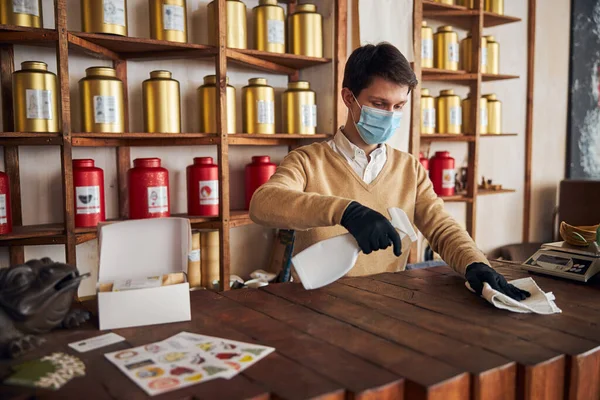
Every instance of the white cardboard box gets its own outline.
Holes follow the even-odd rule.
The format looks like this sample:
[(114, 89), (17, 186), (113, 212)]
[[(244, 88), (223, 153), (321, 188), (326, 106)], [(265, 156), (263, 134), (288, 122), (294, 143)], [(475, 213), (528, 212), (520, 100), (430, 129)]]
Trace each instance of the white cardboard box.
[[(146, 277), (178, 272), (187, 272), (187, 257), (191, 249), (191, 228), (188, 218), (159, 218), (155, 219), (131, 220), (106, 225), (99, 227), (99, 250), (100, 254), (98, 283), (104, 283), (124, 279)], [(99, 321), (100, 330), (149, 325), (191, 320), (189, 282), (179, 284), (145, 289), (116, 292), (98, 292)]]

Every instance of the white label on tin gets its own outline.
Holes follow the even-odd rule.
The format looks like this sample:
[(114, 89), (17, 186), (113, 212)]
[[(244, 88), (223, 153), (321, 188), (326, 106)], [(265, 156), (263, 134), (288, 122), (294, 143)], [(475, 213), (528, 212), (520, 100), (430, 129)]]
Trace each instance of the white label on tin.
[(148, 201), (148, 213), (160, 213), (168, 211), (168, 191), (167, 186), (159, 186), (155, 187), (147, 187)]
[(30, 119), (41, 119), (52, 120), (52, 91), (48, 90), (26, 89), (26, 96), (27, 118)]
[(269, 19), (267, 22), (267, 29), (268, 35), (267, 39), (268, 43), (273, 44), (285, 44), (284, 27), (284, 21), (278, 20), (273, 20)]
[(126, 26), (125, 13), (125, 0), (103, 0), (103, 20), (104, 24), (111, 24), (115, 25)]
[(423, 127), (427, 128), (431, 128), (435, 129), (436, 123), (436, 112), (435, 108), (425, 108), (427, 109), (423, 109)]
[(7, 208), (6, 204), (7, 202), (6, 198), (6, 194), (0, 194), (0, 224), (6, 224), (8, 223), (7, 214)]
[(274, 103), (275, 102), (271, 101), (257, 100), (257, 122), (260, 124), (274, 124)]
[(200, 256), (200, 249), (195, 249), (197, 250), (192, 250), (188, 255), (188, 261), (192, 262), (196, 262), (200, 261), (201, 257)]
[(449, 43), (448, 48), (448, 52), (449, 62), (459, 62), (459, 47), (458, 43)]
[(422, 42), (422, 59), (433, 59), (433, 39), (423, 39)]
[(317, 126), (317, 118), (316, 120), (317, 113), (317, 109), (316, 105), (312, 104), (303, 104), (301, 107), (302, 116), (302, 120), (301, 122), (303, 127), (313, 128)]
[(82, 186), (75, 188), (76, 202), (76, 214), (97, 214), (101, 212), (100, 186)]
[(163, 4), (163, 22), (165, 30), (172, 30), (184, 32), (185, 30), (185, 23), (184, 8), (180, 6), (176, 5), (171, 5)]
[(480, 109), (481, 117), (481, 125), (487, 127), (489, 123), (488, 120), (488, 112), (487, 107)]
[(12, 0), (13, 13), (25, 14), (32, 15), (38, 17), (40, 16), (39, 5), (38, 0)]
[(218, 180), (209, 180), (207, 181), (199, 181), (199, 193), (200, 205), (218, 205), (219, 201)]
[(481, 55), (482, 59), (481, 60), (481, 64), (482, 66), (486, 66), (487, 64), (487, 58), (488, 50), (485, 46), (483, 49), (482, 47), (482, 51)]
[(450, 189), (455, 187), (455, 171), (452, 169), (445, 169), (443, 170), (442, 183), (442, 188), (446, 189)]
[(450, 110), (450, 125), (461, 125), (462, 123), (462, 110), (460, 106), (456, 107), (451, 107)]
[(118, 112), (117, 107), (117, 100), (116, 96), (93, 96), (94, 108), (94, 120), (96, 124), (104, 123), (107, 124), (117, 124), (117, 116)]

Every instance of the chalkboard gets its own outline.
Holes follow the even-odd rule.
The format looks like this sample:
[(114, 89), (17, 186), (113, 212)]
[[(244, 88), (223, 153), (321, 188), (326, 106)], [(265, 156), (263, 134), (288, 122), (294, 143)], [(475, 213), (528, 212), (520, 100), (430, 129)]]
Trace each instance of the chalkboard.
[(600, 179), (600, 99), (599, 95), (600, 87), (600, 0), (572, 0), (571, 39), (570, 64), (570, 81), (567, 156), (567, 177), (573, 179)]

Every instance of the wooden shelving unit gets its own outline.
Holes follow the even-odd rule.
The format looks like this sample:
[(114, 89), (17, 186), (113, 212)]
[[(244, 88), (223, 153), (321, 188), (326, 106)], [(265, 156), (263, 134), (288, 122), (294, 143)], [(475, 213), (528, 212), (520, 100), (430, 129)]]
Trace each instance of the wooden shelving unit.
[[(414, 0), (414, 28), (413, 32), (415, 53), (414, 70), (420, 82), (436, 81), (469, 87), (472, 98), (480, 99), (484, 82), (518, 79), (520, 76), (503, 74), (497, 75), (482, 73), (480, 67), (481, 54), (480, 43), (484, 28), (522, 21), (519, 18), (482, 11), (483, 1), (475, 1), (476, 9), (438, 3), (431, 0)], [(440, 141), (445, 142), (465, 142), (468, 146), (468, 191), (449, 197), (441, 197), (447, 202), (466, 202), (466, 227), (472, 237), (476, 239), (477, 197), (483, 195), (514, 193), (516, 190), (506, 189), (495, 191), (478, 189), (478, 174), (480, 139), (486, 138), (517, 137), (517, 133), (507, 133), (499, 135), (485, 134), (480, 133), (478, 102), (472, 102), (470, 113), (471, 118), (470, 125), (476, 127), (476, 131), (471, 134), (421, 134), (421, 107), (420, 90), (414, 90), (412, 96), (410, 152), (417, 157), (423, 144)], [(473, 50), (472, 57), (478, 67), (476, 72), (456, 71), (449, 71), (433, 68), (421, 68), (421, 22), (429, 19), (439, 20), (470, 31), (473, 38)], [(534, 22), (530, 14), (535, 11), (535, 0), (530, 0), (529, 9), (529, 29)], [(533, 62), (530, 58), (528, 65), (528, 76), (532, 76)], [(526, 142), (531, 136), (531, 128), (529, 123), (525, 133)], [(530, 117), (530, 109), (528, 109), (528, 121)], [(526, 193), (528, 188), (526, 183)]]
[[(72, 147), (115, 147), (117, 155), (117, 172), (119, 207), (119, 217), (107, 223), (127, 219), (127, 195), (126, 172), (131, 167), (130, 146), (170, 146), (213, 145), (217, 147), (219, 173), (220, 217), (206, 218), (180, 214), (175, 216), (189, 218), (193, 227), (220, 230), (220, 275), (221, 289), (228, 289), (230, 270), (230, 229), (252, 223), (247, 211), (230, 210), (229, 174), (229, 158), (230, 146), (286, 146), (290, 149), (309, 142), (329, 138), (335, 131), (313, 135), (278, 134), (270, 135), (226, 134), (225, 92), (228, 62), (235, 63), (254, 70), (286, 75), (290, 81), (300, 80), (302, 69), (327, 65), (334, 71), (334, 127), (341, 126), (345, 117), (343, 104), (339, 98), (346, 56), (347, 18), (347, 0), (330, 0), (334, 11), (332, 32), (324, 32), (325, 38), (333, 42), (333, 58), (320, 58), (226, 48), (226, 33), (225, 0), (215, 0), (216, 10), (218, 45), (186, 44), (143, 38), (125, 37), (69, 31), (67, 25), (68, 0), (54, 0), (56, 29), (39, 29), (0, 24), (0, 81), (3, 109), (3, 131), (0, 135), (0, 145), (4, 146), (5, 168), (11, 183), (11, 200), (14, 232), (9, 235), (0, 235), (0, 246), (9, 246), (11, 264), (24, 262), (24, 245), (64, 244), (67, 263), (76, 265), (77, 245), (97, 238), (97, 228), (74, 228), (72, 153)], [(70, 51), (112, 61), (118, 77), (124, 84), (126, 128), (129, 124), (127, 72), (127, 61), (144, 60), (196, 59), (213, 60), (218, 83), (217, 131), (212, 134), (193, 133), (171, 134), (129, 133), (76, 133), (71, 125), (69, 74), (69, 55)], [(62, 131), (55, 134), (24, 133), (14, 132), (12, 117), (12, 74), (15, 70), (13, 45), (32, 45), (56, 48), (57, 66), (61, 104)], [(46, 145), (61, 146), (64, 224), (22, 226), (22, 215), (18, 147), (24, 145)], [(285, 0), (288, 14), (294, 11), (298, 0)]]

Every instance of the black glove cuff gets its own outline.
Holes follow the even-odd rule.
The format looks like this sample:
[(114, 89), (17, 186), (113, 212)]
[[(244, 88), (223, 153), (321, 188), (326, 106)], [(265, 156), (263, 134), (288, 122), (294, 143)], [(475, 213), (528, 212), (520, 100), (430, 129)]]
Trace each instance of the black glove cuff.
[(347, 230), (347, 225), (349, 222), (358, 218), (364, 214), (365, 207), (356, 201), (352, 201), (347, 207), (343, 215), (341, 220), (340, 225), (344, 226)]

